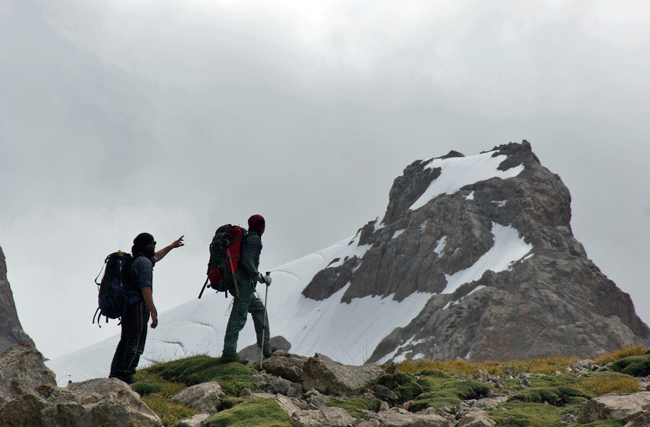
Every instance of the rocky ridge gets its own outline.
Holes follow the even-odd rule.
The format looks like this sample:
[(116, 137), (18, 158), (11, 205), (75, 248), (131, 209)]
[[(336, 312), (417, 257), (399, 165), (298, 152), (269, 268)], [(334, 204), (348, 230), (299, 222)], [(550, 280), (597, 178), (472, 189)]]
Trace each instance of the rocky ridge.
[[(494, 427), (498, 424), (487, 413), (506, 403), (521, 399), (521, 390), (537, 390), (530, 385), (536, 375), (506, 372), (502, 375), (490, 375), (483, 372), (468, 381), (475, 390), (472, 395), (467, 395), (453, 407), (427, 405), (406, 382), (409, 378), (420, 384), (426, 384), (426, 375), (443, 376), (440, 371), (423, 372), (417, 376), (397, 373), (395, 364), (353, 366), (343, 365), (319, 353), (309, 358), (277, 350), (272, 357), (264, 360), (261, 370), (251, 375), (252, 387), (241, 389), (239, 400), (271, 400), (286, 413), (287, 425), (299, 427)], [(0, 354), (0, 424), (10, 426), (40, 426), (57, 425), (74, 427), (113, 426), (150, 427), (163, 425), (159, 416), (148, 407), (131, 387), (116, 379), (94, 379), (61, 387), (56, 386), (54, 373), (44, 366), (41, 353), (27, 345), (17, 345)], [(605, 394), (587, 400), (577, 409), (565, 412), (561, 421), (567, 426), (607, 419), (623, 420), (626, 427), (644, 426), (650, 419), (650, 391)], [(220, 425), (219, 414), (229, 410), (228, 397), (216, 380), (189, 386), (172, 397), (172, 401), (196, 411), (196, 415), (173, 424), (177, 427), (206, 427)], [(606, 368), (590, 360), (579, 360), (564, 370), (588, 378), (595, 372)], [(516, 382), (518, 392), (497, 392), (506, 382)], [(545, 404), (560, 406), (567, 404), (546, 396)], [(340, 402), (356, 402), (358, 406), (345, 409)], [(650, 383), (646, 377), (638, 384), (647, 388)], [(330, 405), (335, 399), (340, 404)]]
[[(516, 360), (554, 356), (572, 356), (587, 357), (610, 352), (623, 347), (650, 344), (650, 330), (636, 314), (630, 297), (609, 280), (588, 257), (583, 247), (571, 233), (571, 194), (559, 177), (543, 167), (527, 141), (499, 146), (484, 154), (501, 160), (497, 169), (513, 176), (476, 181), (448, 194), (443, 192), (420, 206), (414, 204), (436, 180), (446, 173), (442, 169), (452, 161), (461, 163), (464, 155), (452, 151), (445, 157), (413, 162), (394, 182), (384, 218), (369, 223), (359, 230), (359, 244), (370, 247), (361, 257), (352, 257), (318, 272), (302, 293), (309, 298), (321, 301), (349, 284), (341, 303), (369, 295), (393, 298), (399, 301), (416, 292), (431, 294), (425, 308), (405, 327), (395, 329), (373, 350), (368, 362), (421, 358), (446, 360), (460, 358), (475, 362)], [(513, 229), (530, 248), (530, 252), (503, 271), (486, 270), (482, 277), (445, 293), (451, 276), (473, 266), (495, 246), (497, 228)], [(470, 160), (464, 173), (472, 175), (474, 163)]]

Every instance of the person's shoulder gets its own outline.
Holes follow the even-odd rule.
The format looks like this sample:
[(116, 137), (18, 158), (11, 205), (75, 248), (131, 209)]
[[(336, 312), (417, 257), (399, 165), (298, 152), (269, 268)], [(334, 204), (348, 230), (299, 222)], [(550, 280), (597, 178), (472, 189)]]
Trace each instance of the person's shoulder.
[(253, 232), (248, 232), (245, 237), (245, 239), (243, 243), (243, 247), (246, 247), (249, 251), (254, 249), (252, 248), (258, 248), (257, 250), (262, 247), (261, 239), (259, 235), (257, 233)]
[(134, 268), (145, 267), (153, 267), (155, 260), (153, 257), (150, 258), (144, 255), (136, 255), (134, 259), (132, 264)]
[(251, 231), (246, 233), (246, 242), (253, 243), (261, 244), (261, 239), (259, 235), (256, 233)]

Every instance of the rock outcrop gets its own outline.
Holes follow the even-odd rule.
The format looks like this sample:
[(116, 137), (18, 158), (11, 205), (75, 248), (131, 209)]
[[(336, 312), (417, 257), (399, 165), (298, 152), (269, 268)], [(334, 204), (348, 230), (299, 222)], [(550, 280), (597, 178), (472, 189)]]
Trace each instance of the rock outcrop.
[[(423, 310), (405, 327), (396, 329), (375, 348), (368, 362), (421, 358), (446, 360), (460, 358), (476, 362), (517, 360), (554, 356), (594, 357), (624, 347), (650, 344), (650, 330), (636, 314), (630, 297), (609, 280), (588, 257), (582, 245), (573, 236), (570, 223), (571, 216), (570, 193), (559, 177), (542, 166), (527, 141), (495, 147), (492, 151), (464, 159), (460, 153), (452, 152), (440, 159), (414, 162), (394, 181), (384, 219), (371, 222), (359, 230), (359, 245), (368, 248), (362, 256), (342, 260), (316, 274), (303, 293), (306, 297), (321, 300), (349, 285), (342, 298), (342, 304), (368, 295), (394, 298), (398, 302), (418, 291), (429, 300)], [(484, 257), (510, 250), (507, 246), (495, 249), (499, 230), (509, 230), (529, 247), (529, 251), (497, 271), (486, 269), (482, 275), (449, 290), (450, 279), (478, 265)], [(437, 179), (447, 183), (452, 166), (457, 174), (474, 175), (483, 156), (498, 160), (498, 172), (504, 178), (492, 177), (455, 188), (440, 193), (422, 202), (422, 196)]]
[(162, 427), (162, 420), (144, 404), (138, 395), (125, 383), (116, 379), (94, 379), (78, 383), (71, 383), (65, 388), (57, 387), (54, 373), (44, 365), (42, 354), (28, 345), (18, 345), (8, 349), (0, 355), (0, 426), (61, 426), (80, 427), (105, 426)]
[(583, 404), (580, 410), (578, 421), (584, 424), (607, 419), (614, 419), (631, 421), (630, 426), (647, 426), (650, 419), (650, 414), (648, 410), (650, 407), (650, 391), (644, 391), (642, 392), (621, 394), (617, 393), (607, 394), (596, 397)]
[(0, 352), (16, 344), (25, 343), (34, 346), (34, 342), (23, 330), (19, 320), (14, 301), (13, 296), (9, 282), (7, 278), (7, 266), (5, 256), (0, 246)]

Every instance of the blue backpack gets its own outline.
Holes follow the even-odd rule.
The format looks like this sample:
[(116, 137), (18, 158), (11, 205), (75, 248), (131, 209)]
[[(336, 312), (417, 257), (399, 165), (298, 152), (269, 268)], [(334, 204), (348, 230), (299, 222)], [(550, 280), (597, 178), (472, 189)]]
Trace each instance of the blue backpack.
[[(106, 258), (103, 266), (94, 282), (98, 285), (98, 307), (93, 317), (93, 325), (96, 317), (99, 326), (101, 327), (100, 322), (101, 316), (105, 316), (107, 324), (109, 319), (116, 319), (121, 318), (127, 305), (141, 301), (143, 299), (137, 291), (132, 290), (132, 284), (133, 280), (131, 270), (131, 266), (134, 259), (130, 254), (120, 251), (109, 254)], [(100, 283), (96, 281), (104, 269), (104, 274)]]

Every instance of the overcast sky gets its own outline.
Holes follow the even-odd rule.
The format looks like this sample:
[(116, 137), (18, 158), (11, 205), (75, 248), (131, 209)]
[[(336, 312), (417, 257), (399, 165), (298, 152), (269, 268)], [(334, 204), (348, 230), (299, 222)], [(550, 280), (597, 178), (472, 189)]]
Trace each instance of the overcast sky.
[(100, 329), (91, 324), (98, 292), (93, 282), (108, 252), (130, 249), (134, 236), (143, 231), (152, 232), (161, 247), (185, 234), (186, 247), (172, 251), (154, 270), (154, 296), (160, 313), (197, 296), (205, 277), (209, 243), (216, 227), (226, 222), (245, 225), (248, 217), (259, 212), (268, 220), (260, 269), (268, 270), (348, 238), (367, 222), (383, 215), (392, 183), (408, 164), (456, 150), (469, 156), (512, 141), (528, 140), (542, 164), (560, 176), (572, 194), (572, 230), (597, 266), (631, 296), (642, 319), (650, 324), (648, 273), (650, 266), (650, 4), (646, 1), (349, 1), (206, 1), (0, 0), (0, 243), (7, 258), (9, 278), (22, 325), (46, 357), (56, 357), (120, 332), (114, 321)]

